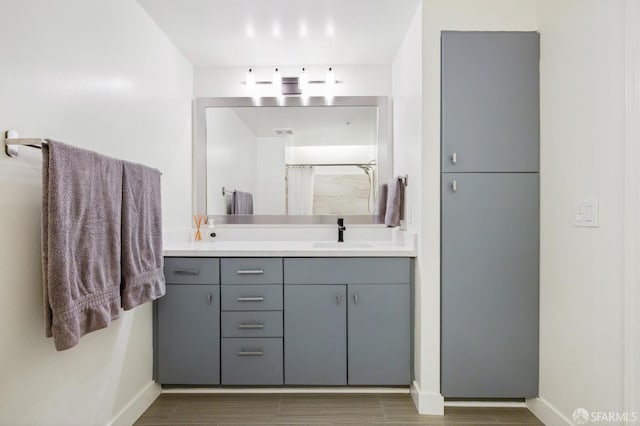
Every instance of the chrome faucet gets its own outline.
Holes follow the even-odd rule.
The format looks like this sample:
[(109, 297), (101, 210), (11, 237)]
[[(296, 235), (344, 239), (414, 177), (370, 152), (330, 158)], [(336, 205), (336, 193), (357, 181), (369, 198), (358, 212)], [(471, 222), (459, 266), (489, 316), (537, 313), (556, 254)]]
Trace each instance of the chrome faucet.
[(338, 242), (344, 242), (343, 236), (344, 230), (345, 232), (346, 228), (344, 225), (344, 218), (339, 218), (337, 219), (338, 231)]

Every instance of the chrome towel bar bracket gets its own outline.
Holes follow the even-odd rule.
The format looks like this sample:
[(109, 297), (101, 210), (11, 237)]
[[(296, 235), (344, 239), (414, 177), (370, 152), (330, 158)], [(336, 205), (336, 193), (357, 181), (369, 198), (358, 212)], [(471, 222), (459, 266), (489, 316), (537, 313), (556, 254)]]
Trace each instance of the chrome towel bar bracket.
[(47, 141), (43, 139), (35, 138), (20, 138), (18, 134), (14, 129), (6, 131), (4, 140), (5, 144), (5, 152), (7, 156), (14, 158), (19, 155), (19, 146), (26, 146), (41, 149), (42, 145), (46, 145)]

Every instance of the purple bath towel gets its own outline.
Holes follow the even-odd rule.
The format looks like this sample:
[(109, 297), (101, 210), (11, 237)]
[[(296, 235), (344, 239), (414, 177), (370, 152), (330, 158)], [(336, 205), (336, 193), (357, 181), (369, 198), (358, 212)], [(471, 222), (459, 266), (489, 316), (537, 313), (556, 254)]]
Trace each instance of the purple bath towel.
[(56, 349), (61, 351), (75, 346), (82, 335), (108, 326), (111, 321), (118, 318), (120, 310), (121, 256), (121, 218), (123, 161), (53, 141), (42, 146), (43, 162), (42, 243), (43, 281), (46, 333), (48, 337), (53, 337)]
[(123, 168), (122, 213), (122, 306), (126, 311), (142, 304), (157, 299), (165, 294), (165, 280), (163, 270), (161, 196), (161, 174), (158, 170), (125, 161)]

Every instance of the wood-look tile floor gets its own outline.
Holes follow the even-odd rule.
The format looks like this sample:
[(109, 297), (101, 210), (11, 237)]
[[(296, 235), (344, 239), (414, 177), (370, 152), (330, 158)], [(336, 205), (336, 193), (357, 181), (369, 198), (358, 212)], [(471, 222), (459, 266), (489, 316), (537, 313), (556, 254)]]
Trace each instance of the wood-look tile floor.
[(383, 424), (406, 425), (416, 424), (439, 425), (543, 425), (527, 408), (472, 408), (446, 407), (444, 416), (418, 415), (410, 396), (406, 394), (162, 394), (137, 421), (134, 425), (317, 425), (366, 425)]

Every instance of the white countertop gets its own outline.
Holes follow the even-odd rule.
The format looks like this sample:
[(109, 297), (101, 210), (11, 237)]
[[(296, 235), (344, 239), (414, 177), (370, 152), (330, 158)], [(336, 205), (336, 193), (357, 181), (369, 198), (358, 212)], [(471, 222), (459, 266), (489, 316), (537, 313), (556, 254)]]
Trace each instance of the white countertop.
[[(402, 231), (392, 231), (374, 232), (367, 230), (351, 234), (363, 237), (356, 239), (349, 239), (344, 243), (339, 243), (334, 239), (319, 238), (312, 240), (299, 238), (299, 234), (286, 233), (279, 229), (277, 233), (257, 233), (252, 229), (255, 240), (249, 239), (240, 233), (218, 232), (227, 238), (210, 241), (184, 241), (188, 238), (165, 238), (164, 251), (164, 256), (213, 257), (416, 257), (415, 234)], [(305, 230), (305, 234), (310, 237), (325, 237), (325, 234), (311, 233)], [(274, 239), (273, 234), (281, 235), (283, 239)]]
[(335, 242), (335, 247), (317, 247), (316, 244), (334, 245), (329, 241), (226, 241), (202, 242), (173, 242), (164, 245), (164, 256), (211, 257), (412, 257), (416, 256), (415, 244), (403, 244), (397, 241), (349, 241), (342, 246)]

